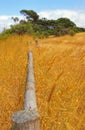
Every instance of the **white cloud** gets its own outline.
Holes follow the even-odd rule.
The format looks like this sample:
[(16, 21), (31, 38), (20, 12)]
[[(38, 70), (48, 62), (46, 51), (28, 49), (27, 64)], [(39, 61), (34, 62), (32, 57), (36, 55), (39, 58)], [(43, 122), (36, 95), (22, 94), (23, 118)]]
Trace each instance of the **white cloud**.
[(45, 17), (43, 18), (52, 19), (57, 19), (61, 17), (66, 17), (70, 19), (74, 22), (75, 22), (77, 26), (81, 27), (85, 27), (85, 11), (80, 11), (66, 10), (48, 10), (50, 11), (45, 11), (39, 12), (39, 14), (40, 18)]
[(4, 28), (10, 28), (10, 25), (15, 24), (11, 18), (12, 17), (19, 17), (19, 19), (22, 19), (22, 16), (0, 16), (0, 32), (2, 32)]
[(7, 28), (8, 27), (10, 22), (12, 23), (12, 21), (10, 21), (10, 16), (0, 16), (0, 32), (4, 29), (2, 28)]
[[(43, 16), (43, 18), (52, 19), (57, 19), (61, 17), (65, 17), (69, 18), (74, 22), (75, 22), (77, 26), (81, 27), (85, 27), (85, 11), (77, 11), (69, 10), (65, 10), (61, 9), (63, 10), (54, 10), (42, 11), (38, 13), (41, 19)], [(0, 33), (3, 29), (4, 28), (9, 28), (11, 24), (14, 24), (13, 20), (11, 18), (12, 16), (4, 16), (0, 16)], [(23, 16), (18, 16), (17, 17), (19, 17), (19, 19), (23, 19)], [(14, 16), (12, 17), (16, 17), (17, 16)]]

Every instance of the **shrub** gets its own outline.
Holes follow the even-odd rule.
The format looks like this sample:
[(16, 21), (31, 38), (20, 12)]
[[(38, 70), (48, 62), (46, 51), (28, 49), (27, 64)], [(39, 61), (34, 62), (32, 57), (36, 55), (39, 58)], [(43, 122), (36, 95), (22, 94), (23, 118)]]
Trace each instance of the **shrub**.
[(10, 34), (11, 36), (11, 29), (7, 29), (3, 31), (0, 35), (0, 39), (4, 39), (8, 37)]
[(76, 32), (72, 29), (70, 29), (69, 32), (70, 35), (73, 36), (74, 36)]

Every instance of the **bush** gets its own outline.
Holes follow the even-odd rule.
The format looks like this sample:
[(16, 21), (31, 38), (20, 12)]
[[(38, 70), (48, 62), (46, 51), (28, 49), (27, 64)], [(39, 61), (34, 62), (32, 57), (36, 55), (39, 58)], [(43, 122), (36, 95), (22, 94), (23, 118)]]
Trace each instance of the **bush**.
[(15, 33), (21, 35), (26, 33), (31, 34), (32, 34), (33, 30), (32, 24), (29, 22), (25, 23), (23, 23), (15, 25), (12, 25), (11, 28), (11, 33)]
[(11, 26), (11, 32), (13, 33), (22, 34), (26, 33), (27, 29), (26, 30), (26, 25), (24, 24), (19, 24)]
[(0, 35), (0, 39), (4, 39), (11, 35), (11, 29), (7, 29), (3, 31)]
[(70, 35), (73, 36), (74, 36), (76, 32), (72, 29), (70, 29), (69, 32)]

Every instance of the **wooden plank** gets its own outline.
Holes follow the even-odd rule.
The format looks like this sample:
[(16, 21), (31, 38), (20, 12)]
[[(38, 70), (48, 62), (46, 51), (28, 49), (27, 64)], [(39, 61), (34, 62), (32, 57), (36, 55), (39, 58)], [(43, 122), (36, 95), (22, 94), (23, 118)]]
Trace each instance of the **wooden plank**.
[(36, 108), (37, 109), (36, 97), (35, 92), (35, 85), (34, 74), (33, 63), (33, 59), (32, 52), (30, 52), (28, 53), (29, 63), (28, 68), (27, 81), (26, 90), (25, 97), (24, 108), (27, 109), (31, 109), (31, 110)]
[(37, 105), (36, 101), (35, 88), (34, 74), (33, 65), (33, 58), (31, 50), (28, 54), (29, 62), (28, 68), (27, 79), (26, 89), (24, 103), (24, 110), (19, 111), (14, 113), (12, 117), (12, 130), (40, 130), (40, 118)]

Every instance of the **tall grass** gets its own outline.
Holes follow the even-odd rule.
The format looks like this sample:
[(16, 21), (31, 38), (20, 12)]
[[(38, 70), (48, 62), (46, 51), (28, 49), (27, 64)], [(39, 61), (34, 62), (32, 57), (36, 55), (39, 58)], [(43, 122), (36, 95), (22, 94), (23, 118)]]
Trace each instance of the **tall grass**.
[(28, 60), (27, 62), (27, 54), (30, 48), (31, 51), (32, 49), (34, 60), (35, 79), (36, 85), (36, 93), (39, 110), (41, 118), (41, 130), (84, 130), (85, 128), (84, 124), (85, 114), (85, 101), (84, 103), (85, 95), (84, 93), (85, 89), (85, 82), (84, 78), (85, 74), (85, 54), (85, 42), (84, 37), (85, 39), (85, 33), (81, 33), (74, 36), (75, 37), (67, 36), (57, 38), (55, 37), (50, 37), (46, 39), (38, 40), (39, 45), (37, 46), (35, 45), (35, 41), (33, 40), (31, 36), (24, 35), (22, 36), (12, 36), (6, 39), (2, 40), (0, 40), (0, 72), (0, 130), (10, 130), (11, 126), (11, 117), (13, 112), (19, 110), (23, 109), (23, 102), (24, 94), (26, 79)]

